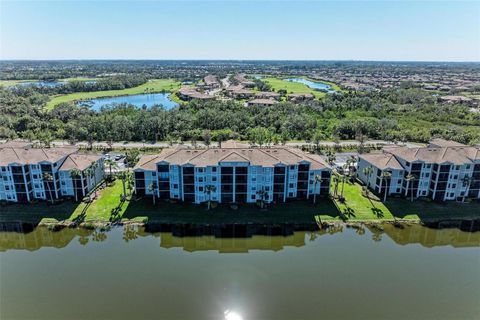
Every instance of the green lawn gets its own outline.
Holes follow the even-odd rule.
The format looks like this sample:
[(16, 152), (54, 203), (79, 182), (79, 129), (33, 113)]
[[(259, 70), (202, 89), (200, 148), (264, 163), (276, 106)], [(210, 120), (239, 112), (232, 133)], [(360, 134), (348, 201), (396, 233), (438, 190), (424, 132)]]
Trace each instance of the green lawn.
[(282, 90), (286, 90), (287, 94), (296, 93), (309, 93), (313, 94), (317, 98), (321, 98), (327, 95), (323, 92), (314, 90), (303, 84), (289, 81), (283, 79), (271, 77), (267, 77), (260, 79), (270, 85), (275, 91)]
[[(436, 202), (421, 200), (415, 200), (413, 203), (406, 199), (389, 197), (385, 203), (378, 201), (368, 199), (362, 196), (362, 186), (356, 183), (354, 184), (345, 183), (344, 190), (344, 196), (346, 200), (343, 204), (335, 199), (335, 204), (338, 210), (336, 215), (321, 215), (322, 220), (340, 219), (340, 211), (349, 220), (380, 220), (382, 219), (393, 220), (394, 215), (396, 219), (418, 220), (422, 220), (458, 218), (480, 218), (480, 205), (476, 203)], [(341, 191), (341, 184), (339, 184), (339, 195)]]
[(59, 95), (52, 98), (46, 105), (46, 110), (51, 110), (56, 105), (63, 102), (69, 102), (96, 98), (129, 95), (140, 94), (145, 93), (146, 89), (149, 89), (149, 92), (162, 92), (160, 91), (174, 92), (179, 89), (181, 83), (172, 79), (157, 79), (155, 80), (151, 80), (144, 84), (136, 87), (120, 90), (94, 91), (96, 92), (81, 92), (63, 95)]
[[(116, 180), (113, 184), (98, 191), (98, 198), (91, 203), (87, 204), (83, 203), (79, 204), (69, 218), (71, 220), (79, 219), (79, 217), (83, 220), (87, 221), (91, 220), (100, 221), (109, 221), (111, 217), (117, 216), (121, 217), (125, 211), (128, 205), (128, 201), (122, 204), (120, 202), (120, 196), (123, 192), (123, 188), (121, 180)], [(113, 214), (112, 211), (117, 209), (117, 212)]]
[[(36, 224), (43, 218), (47, 218), (59, 220), (84, 221), (117, 221), (122, 219), (141, 220), (147, 218), (149, 222), (162, 223), (194, 224), (199, 223), (210, 224), (233, 223), (280, 224), (284, 223), (297, 224), (310, 224), (320, 217), (322, 221), (337, 221), (344, 219), (349, 221), (392, 220), (394, 215), (397, 219), (422, 220), (453, 218), (480, 218), (479, 203), (436, 203), (417, 200), (413, 202), (398, 198), (389, 198), (385, 204), (378, 201), (372, 201), (362, 196), (360, 184), (345, 184), (344, 189), (345, 202), (334, 201), (328, 198), (317, 198), (317, 205), (310, 201), (297, 201), (272, 205), (266, 210), (261, 210), (254, 205), (240, 204), (236, 210), (227, 205), (220, 205), (207, 212), (205, 204), (200, 205), (181, 203), (171, 203), (157, 200), (154, 206), (151, 197), (119, 203), (122, 192), (122, 184), (120, 180), (116, 180), (113, 184), (99, 191), (99, 197), (90, 204), (81, 203), (77, 204), (67, 201), (58, 205), (50, 205), (45, 203), (9, 205), (0, 208), (0, 222), (19, 221)], [(342, 189), (339, 185), (339, 194)]]

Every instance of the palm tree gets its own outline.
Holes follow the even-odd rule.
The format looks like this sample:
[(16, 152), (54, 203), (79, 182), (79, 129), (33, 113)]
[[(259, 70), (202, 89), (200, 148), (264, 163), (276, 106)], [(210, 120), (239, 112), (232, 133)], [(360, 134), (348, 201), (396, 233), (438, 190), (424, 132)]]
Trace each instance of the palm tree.
[(117, 162), (112, 159), (106, 159), (104, 163), (106, 165), (109, 167), (109, 171), (110, 179), (113, 177), (112, 170), (114, 168), (118, 168)]
[(92, 162), (89, 168), (87, 169), (88, 175), (91, 178), (93, 178), (94, 183), (94, 187), (95, 199), (97, 196), (97, 187), (96, 189), (97, 183), (96, 171), (98, 167), (98, 165), (96, 162)]
[(320, 185), (321, 188), (321, 182), (322, 184), (323, 180), (321, 176), (322, 175), (315, 175), (314, 178), (314, 201), (313, 199), (314, 204), (316, 203), (317, 187), (317, 185)]
[(382, 182), (385, 181), (384, 197), (384, 201), (385, 203), (387, 199), (387, 195), (389, 191), (388, 184), (388, 180), (391, 179), (392, 173), (387, 171), (383, 171), (381, 174)]
[(266, 197), (268, 194), (268, 193), (262, 186), (262, 189), (257, 191), (257, 193), (260, 197), (260, 206), (263, 210), (264, 206)]
[(81, 177), (82, 172), (78, 169), (76, 168), (74, 168), (70, 170), (70, 176), (72, 179), (73, 189), (75, 197), (75, 201), (78, 202), (78, 195), (76, 183), (77, 182), (79, 177)]
[(51, 203), (53, 204), (53, 198), (51, 190), (50, 183), (51, 182), (53, 181), (53, 176), (49, 173), (46, 172), (42, 174), (43, 181), (46, 182), (47, 187), (49, 194)]
[(370, 166), (367, 167), (363, 169), (363, 174), (366, 176), (367, 180), (367, 194), (368, 196), (368, 191), (370, 187), (370, 178), (373, 173), (373, 168)]
[(208, 210), (210, 210), (211, 206), (211, 194), (212, 192), (216, 192), (216, 186), (212, 185), (207, 185), (206, 187), (205, 185), (204, 193), (208, 196), (207, 209)]
[(472, 181), (472, 178), (468, 176), (465, 175), (461, 180), (464, 187), (466, 187), (466, 188), (463, 195), (462, 202), (464, 202), (467, 195), (469, 191), (470, 186)]
[(126, 181), (128, 180), (129, 176), (128, 172), (126, 171), (122, 171), (119, 175), (120, 178), (122, 182), (123, 192), (123, 198), (125, 199), (127, 197), (126, 190)]
[(340, 182), (340, 174), (336, 171), (334, 171), (332, 177), (334, 185), (334, 196), (335, 198), (338, 194), (338, 186)]
[(148, 189), (151, 193), (152, 191), (152, 200), (154, 206), (155, 204), (155, 199), (156, 193), (155, 195), (157, 188), (157, 183), (155, 182), (151, 182), (148, 187)]
[(405, 178), (408, 183), (407, 191), (409, 186), (411, 190), (411, 201), (412, 203), (414, 199), (413, 194), (413, 181), (416, 180), (416, 176), (413, 174), (409, 173)]

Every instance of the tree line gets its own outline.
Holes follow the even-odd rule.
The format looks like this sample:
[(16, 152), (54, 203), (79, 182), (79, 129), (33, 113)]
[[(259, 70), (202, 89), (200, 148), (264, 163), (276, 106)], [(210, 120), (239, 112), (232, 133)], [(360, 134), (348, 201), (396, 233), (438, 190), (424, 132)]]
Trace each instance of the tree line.
[(252, 141), (257, 144), (273, 143), (291, 140), (314, 141), (355, 139), (361, 141), (368, 139), (379, 139), (391, 141), (408, 141), (425, 142), (435, 137), (440, 137), (466, 143), (480, 143), (480, 114), (471, 112), (466, 106), (440, 104), (427, 92), (417, 89), (392, 89), (376, 92), (350, 92), (328, 95), (322, 100), (299, 104), (281, 102), (269, 107), (247, 107), (237, 101), (192, 101), (185, 105), (167, 111), (161, 106), (155, 106), (149, 109), (125, 105), (109, 106), (97, 112), (69, 103), (60, 104), (51, 111), (45, 111), (43, 107), (48, 100), (48, 95), (32, 89), (16, 90), (0, 88), (0, 139), (19, 138), (47, 141), (54, 139), (77, 141), (193, 141), (222, 141), (232, 138)]

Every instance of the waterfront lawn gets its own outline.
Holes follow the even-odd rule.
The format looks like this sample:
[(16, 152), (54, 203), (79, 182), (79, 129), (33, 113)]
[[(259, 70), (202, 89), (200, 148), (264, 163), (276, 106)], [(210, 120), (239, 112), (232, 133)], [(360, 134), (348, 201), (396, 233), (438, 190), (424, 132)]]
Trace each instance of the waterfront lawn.
[(0, 223), (17, 222), (27, 223), (37, 225), (43, 218), (53, 219), (60, 221), (69, 219), (72, 214), (75, 210), (78, 204), (70, 201), (66, 201), (62, 203), (51, 205), (49, 202), (45, 202), (26, 204), (11, 204), (4, 206), (0, 206)]
[[(148, 196), (139, 200), (128, 200), (122, 203), (120, 199), (123, 189), (121, 180), (116, 180), (114, 183), (98, 191), (98, 198), (90, 203), (74, 203), (69, 200), (55, 206), (44, 202), (35, 204), (16, 204), (0, 207), (0, 222), (20, 222), (37, 224), (44, 218), (49, 219), (74, 221), (78, 223), (91, 221), (106, 222), (113, 222), (125, 219), (140, 221), (146, 220), (156, 223), (202, 224), (237, 223), (278, 224), (284, 223), (309, 224), (319, 219), (323, 221), (358, 221), (402, 219), (413, 220), (456, 219), (480, 217), (480, 204), (476, 203), (440, 203), (417, 200), (411, 203), (408, 199), (394, 198), (390, 197), (384, 205), (381, 201), (370, 200), (362, 196), (362, 185), (345, 183), (344, 190), (345, 202), (317, 197), (317, 204), (313, 204), (311, 199), (307, 201), (296, 201), (271, 205), (267, 210), (261, 210), (253, 204), (240, 204), (236, 210), (232, 209), (230, 205), (221, 205), (208, 211), (205, 204), (199, 205), (184, 203), (174, 203), (157, 200), (153, 206), (152, 198)], [(341, 191), (341, 184), (339, 184), (339, 195)]]
[[(336, 215), (321, 215), (321, 220), (336, 220), (340, 219), (351, 220), (391, 220), (395, 219), (416, 220), (420, 220), (424, 221), (440, 219), (459, 219), (480, 218), (480, 206), (478, 202), (467, 203), (445, 202), (437, 202), (422, 200), (416, 200), (412, 202), (407, 199), (401, 198), (388, 197), (385, 203), (365, 198), (362, 194), (362, 186), (357, 183), (353, 184), (345, 183), (344, 191), (345, 203), (335, 200), (335, 204), (338, 209)], [(339, 184), (339, 195), (341, 191), (341, 184)], [(334, 187), (332, 182), (331, 191)]]
[[(343, 195), (346, 201), (342, 202), (336, 199), (334, 201), (337, 208), (338, 209), (335, 216), (327, 215), (321, 215), (322, 220), (342, 219), (347, 220), (373, 220), (378, 219), (393, 220), (393, 216), (390, 211), (382, 202), (373, 200), (372, 200), (362, 196), (362, 186), (356, 183), (352, 184), (346, 182), (344, 186), (344, 191)], [(342, 184), (340, 183), (338, 187), (338, 194), (341, 195)], [(331, 189), (333, 192), (334, 186), (332, 182)]]
[(180, 82), (176, 81), (172, 79), (158, 79), (154, 80), (150, 80), (146, 83), (142, 85), (136, 87), (119, 90), (112, 90), (88, 92), (80, 92), (63, 95), (59, 95), (52, 98), (46, 105), (46, 109), (51, 110), (57, 105), (64, 102), (68, 102), (92, 99), (104, 97), (110, 97), (128, 95), (141, 94), (145, 93), (146, 89), (153, 93), (154, 92), (156, 93), (164, 91), (169, 92), (173, 92), (177, 91), (180, 87)]
[(286, 90), (287, 94), (294, 93), (310, 93), (314, 95), (317, 99), (325, 96), (326, 94), (323, 92), (315, 90), (301, 83), (293, 82), (282, 79), (270, 77), (265, 78), (260, 79), (266, 82), (276, 91), (281, 90)]
[(113, 184), (98, 191), (98, 197), (92, 203), (80, 203), (76, 208), (69, 218), (69, 220), (82, 222), (85, 221), (112, 221), (121, 218), (128, 205), (128, 201), (121, 203), (121, 196), (123, 192), (123, 188), (121, 180), (118, 179), (113, 182)]
[(316, 205), (311, 202), (301, 201), (297, 201), (272, 205), (268, 209), (262, 210), (253, 204), (240, 204), (237, 209), (232, 209), (230, 205), (221, 205), (208, 211), (205, 203), (200, 205), (181, 203), (171, 203), (163, 201), (159, 202), (154, 206), (151, 199), (147, 198), (137, 201), (131, 201), (124, 214), (123, 218), (131, 219), (139, 216), (148, 218), (148, 222), (163, 223), (201, 223), (205, 224), (232, 223), (279, 224), (285, 223), (298, 224), (310, 224), (315, 222), (315, 216), (321, 214), (327, 214), (334, 215), (337, 210), (333, 202), (329, 199), (320, 199)]

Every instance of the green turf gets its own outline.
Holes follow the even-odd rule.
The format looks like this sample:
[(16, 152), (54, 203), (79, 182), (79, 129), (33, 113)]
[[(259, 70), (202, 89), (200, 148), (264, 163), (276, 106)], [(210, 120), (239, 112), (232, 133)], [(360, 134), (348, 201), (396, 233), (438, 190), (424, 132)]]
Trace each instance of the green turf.
[(46, 109), (50, 110), (56, 105), (60, 103), (67, 102), (77, 101), (81, 100), (98, 98), (103, 97), (110, 97), (128, 95), (140, 94), (145, 93), (148, 88), (148, 92), (160, 92), (165, 91), (170, 92), (174, 92), (180, 88), (180, 82), (170, 79), (157, 79), (155, 80), (151, 80), (144, 84), (136, 87), (120, 90), (94, 91), (96, 92), (81, 92), (63, 95), (56, 96), (51, 99), (46, 105)]
[(303, 84), (289, 81), (282, 79), (270, 77), (266, 78), (262, 78), (261, 80), (269, 84), (272, 88), (274, 90), (278, 92), (280, 90), (286, 90), (287, 94), (296, 93), (309, 93), (313, 94), (317, 98), (325, 97), (326, 93), (314, 90)]
[[(205, 204), (200, 205), (181, 203), (172, 203), (157, 200), (154, 206), (151, 197), (147, 196), (143, 199), (120, 202), (120, 196), (122, 192), (122, 182), (118, 180), (111, 185), (99, 191), (97, 199), (88, 205), (84, 203), (77, 204), (67, 201), (58, 205), (50, 205), (46, 203), (28, 204), (17, 204), (0, 207), (0, 222), (17, 221), (32, 223), (38, 223), (44, 218), (82, 222), (95, 221), (109, 222), (124, 219), (164, 223), (202, 223), (207, 224), (230, 223), (245, 223), (276, 224), (283, 223), (310, 224), (320, 217), (322, 221), (337, 221), (342, 219), (350, 221), (393, 220), (394, 215), (397, 219), (421, 220), (459, 218), (480, 218), (479, 203), (437, 203), (418, 200), (411, 202), (405, 199), (389, 198), (385, 204), (378, 201), (372, 201), (362, 196), (360, 184), (345, 184), (343, 193), (346, 199), (344, 203), (326, 198), (318, 198), (316, 205), (309, 201), (297, 201), (272, 205), (266, 210), (261, 210), (254, 205), (241, 203), (235, 211), (228, 205), (221, 205), (208, 211)], [(339, 195), (341, 192), (341, 185), (339, 185)]]

